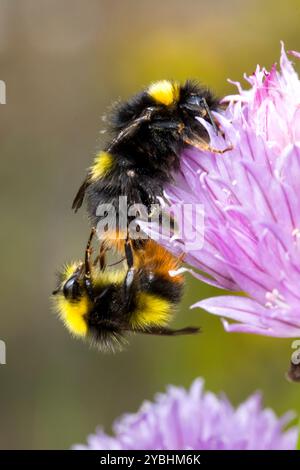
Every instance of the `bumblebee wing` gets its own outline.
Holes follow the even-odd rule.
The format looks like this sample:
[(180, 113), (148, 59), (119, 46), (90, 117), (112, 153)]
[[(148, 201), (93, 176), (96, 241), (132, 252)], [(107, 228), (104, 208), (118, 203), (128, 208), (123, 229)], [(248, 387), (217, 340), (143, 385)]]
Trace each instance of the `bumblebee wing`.
[(90, 179), (88, 175), (81, 185), (73, 201), (72, 206), (72, 208), (76, 213), (81, 206), (82, 206), (86, 190), (88, 187), (90, 183)]

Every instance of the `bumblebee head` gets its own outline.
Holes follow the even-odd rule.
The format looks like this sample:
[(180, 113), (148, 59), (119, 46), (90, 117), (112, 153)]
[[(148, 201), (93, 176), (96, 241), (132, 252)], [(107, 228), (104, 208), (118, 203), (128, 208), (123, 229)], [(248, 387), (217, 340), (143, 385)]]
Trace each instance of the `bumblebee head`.
[(153, 100), (156, 105), (160, 108), (171, 109), (173, 113), (178, 111), (179, 115), (188, 115), (192, 117), (199, 117), (208, 118), (208, 120), (213, 120), (209, 110), (216, 108), (218, 103), (216, 99), (209, 90), (198, 85), (198, 83), (191, 81), (186, 81), (183, 85), (176, 81), (164, 80), (152, 83), (147, 89), (147, 93)]
[(146, 142), (148, 153), (152, 143), (154, 147), (152, 154), (157, 154), (157, 150), (167, 146), (164, 153), (171, 155), (170, 149), (174, 148), (174, 141), (179, 143), (179, 147), (193, 137), (208, 139), (207, 129), (195, 118), (201, 117), (210, 122), (217, 132), (217, 126), (210, 111), (218, 108), (218, 101), (209, 90), (200, 86), (196, 82), (188, 81), (183, 84), (173, 80), (162, 80), (153, 83), (142, 92), (117, 108), (112, 120), (116, 134), (110, 149), (114, 151), (114, 146), (123, 145), (132, 142), (138, 141), (140, 147)]
[(74, 336), (85, 337), (88, 332), (88, 328), (87, 319), (93, 305), (85, 286), (83, 271), (83, 262), (76, 262), (65, 266), (65, 267), (59, 274), (59, 281), (57, 289), (53, 293), (53, 300), (55, 309), (67, 328)]
[(87, 283), (85, 265), (81, 262), (77, 262), (65, 266), (59, 274), (58, 286), (53, 293), (53, 300), (54, 308), (70, 333), (76, 337), (89, 340), (91, 344), (103, 352), (121, 349), (123, 342), (120, 321), (122, 320), (123, 304), (124, 305), (122, 284), (125, 276), (125, 271), (110, 271), (108, 270), (102, 271), (92, 265), (91, 269), (89, 283)]

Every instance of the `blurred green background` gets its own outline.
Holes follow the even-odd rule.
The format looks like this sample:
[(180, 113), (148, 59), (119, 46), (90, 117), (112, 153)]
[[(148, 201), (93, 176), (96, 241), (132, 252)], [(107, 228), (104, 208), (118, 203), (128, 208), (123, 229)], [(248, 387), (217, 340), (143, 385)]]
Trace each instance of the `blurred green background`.
[(72, 199), (95, 152), (101, 145), (101, 116), (113, 100), (127, 97), (154, 79), (195, 77), (211, 86), (220, 96), (235, 89), (225, 79), (239, 80), (244, 72), (251, 73), (258, 62), (268, 67), (279, 58), (279, 40), (284, 40), (287, 48), (300, 50), (300, 0), (273, 1), (237, 0), (171, 0), (127, 1), (85, 0), (0, 0), (0, 79), (5, 80), (7, 88), (7, 105), (0, 105), (1, 161), (0, 207), (1, 213), (1, 304), (0, 336), (7, 344), (7, 365), (0, 366), (0, 448), (67, 448), (73, 443), (81, 442), (99, 423), (109, 432), (114, 418), (126, 411), (135, 411), (144, 399), (151, 399), (155, 392), (164, 390), (168, 383), (188, 386), (196, 376), (205, 376), (207, 388), (217, 392), (224, 390), (235, 404), (257, 389), (263, 390), (265, 403), (280, 413), (292, 408), (300, 414), (300, 386), (288, 383), (284, 377), (291, 352), (291, 341), (224, 332), (219, 320), (199, 310), (189, 311), (189, 305), (200, 298), (217, 294), (213, 289), (188, 278), (185, 298), (176, 320), (175, 325), (197, 324), (202, 326), (203, 334), (197, 337), (169, 338), (133, 337), (126, 351), (115, 355), (103, 355), (71, 337), (51, 311), (49, 297), (55, 282), (55, 271), (64, 262), (81, 256), (89, 232), (84, 210), (74, 215), (70, 208)]

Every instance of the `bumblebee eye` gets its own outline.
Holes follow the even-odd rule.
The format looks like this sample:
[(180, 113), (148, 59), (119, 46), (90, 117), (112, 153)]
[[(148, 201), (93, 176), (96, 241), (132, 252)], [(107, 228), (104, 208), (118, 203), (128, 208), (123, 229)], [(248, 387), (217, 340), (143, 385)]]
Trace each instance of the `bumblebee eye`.
[(68, 279), (65, 283), (63, 287), (63, 294), (65, 298), (73, 300), (79, 299), (81, 295), (81, 291), (77, 276), (72, 276), (72, 277)]

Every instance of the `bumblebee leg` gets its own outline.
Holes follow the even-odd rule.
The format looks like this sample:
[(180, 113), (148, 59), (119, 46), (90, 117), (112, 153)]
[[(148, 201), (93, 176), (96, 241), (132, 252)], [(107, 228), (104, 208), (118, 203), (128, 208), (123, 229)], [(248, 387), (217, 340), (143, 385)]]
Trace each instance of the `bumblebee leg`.
[(94, 298), (94, 302), (97, 307), (97, 303), (101, 309), (101, 303), (103, 299), (109, 290), (109, 288), (105, 288), (101, 293), (102, 294), (100, 294)]
[(100, 270), (102, 271), (105, 269), (106, 265), (106, 254), (107, 248), (105, 247), (105, 243), (103, 240), (100, 245), (99, 253), (95, 259), (93, 265), (96, 266), (98, 262), (99, 264)]
[(210, 152), (219, 154), (223, 154), (229, 151), (233, 150), (233, 146), (231, 145), (230, 145), (224, 149), (218, 149), (213, 147), (208, 144), (201, 147), (202, 146), (198, 147), (202, 150), (206, 150)]
[(213, 153), (222, 154), (223, 154), (233, 149), (233, 145), (230, 145), (224, 149), (217, 149), (211, 146), (203, 139), (199, 139), (195, 140), (187, 138), (185, 138), (184, 141), (187, 144), (197, 148), (198, 149), (204, 151), (208, 151)]
[(95, 228), (92, 228), (88, 241), (86, 246), (85, 253), (85, 276), (86, 276), (90, 277), (91, 273), (91, 269), (90, 261), (92, 252), (92, 248), (91, 247), (92, 243), (96, 230)]
[(94, 298), (92, 285), (91, 278), (91, 261), (90, 263), (91, 258), (92, 250), (91, 246), (93, 238), (97, 229), (93, 228), (89, 237), (85, 252), (84, 274), (84, 282), (86, 290), (91, 300)]
[(112, 267), (117, 265), (125, 261), (127, 259), (124, 257), (119, 260), (115, 262), (108, 265), (106, 266), (111, 267)]
[(133, 268), (128, 269), (124, 282), (124, 295), (127, 308), (130, 308), (131, 303), (134, 297), (135, 288), (134, 279), (136, 269), (132, 267)]
[(127, 306), (129, 307), (131, 303), (134, 293), (134, 280), (135, 268), (133, 267), (134, 263), (134, 261), (132, 243), (132, 242), (127, 234), (127, 236), (124, 248), (126, 261), (127, 261), (128, 270), (124, 281), (124, 290), (126, 302)]
[(200, 332), (200, 328), (196, 327), (187, 327), (180, 329), (173, 329), (165, 327), (152, 327), (144, 330), (140, 329), (136, 330), (132, 330), (135, 332), (152, 335), (169, 336), (175, 336), (187, 334), (195, 334)]
[(156, 108), (154, 107), (147, 107), (141, 115), (132, 121), (125, 127), (120, 131), (118, 135), (114, 138), (111, 144), (108, 149), (109, 152), (113, 150), (113, 148), (121, 142), (133, 136), (135, 133), (140, 127), (144, 122), (149, 122), (151, 119), (153, 114), (156, 110)]
[(133, 266), (134, 262), (132, 245), (131, 241), (127, 235), (127, 237), (125, 243), (125, 248), (124, 246), (125, 251), (125, 255), (128, 267), (130, 270)]
[(106, 249), (104, 243), (105, 242), (102, 242), (100, 247), (99, 260), (100, 269), (103, 270), (105, 269), (106, 265)]
[(175, 130), (181, 133), (181, 127), (184, 126), (184, 125), (175, 121), (169, 120), (171, 121), (162, 121), (154, 122), (148, 125), (148, 126), (150, 129), (159, 130)]

